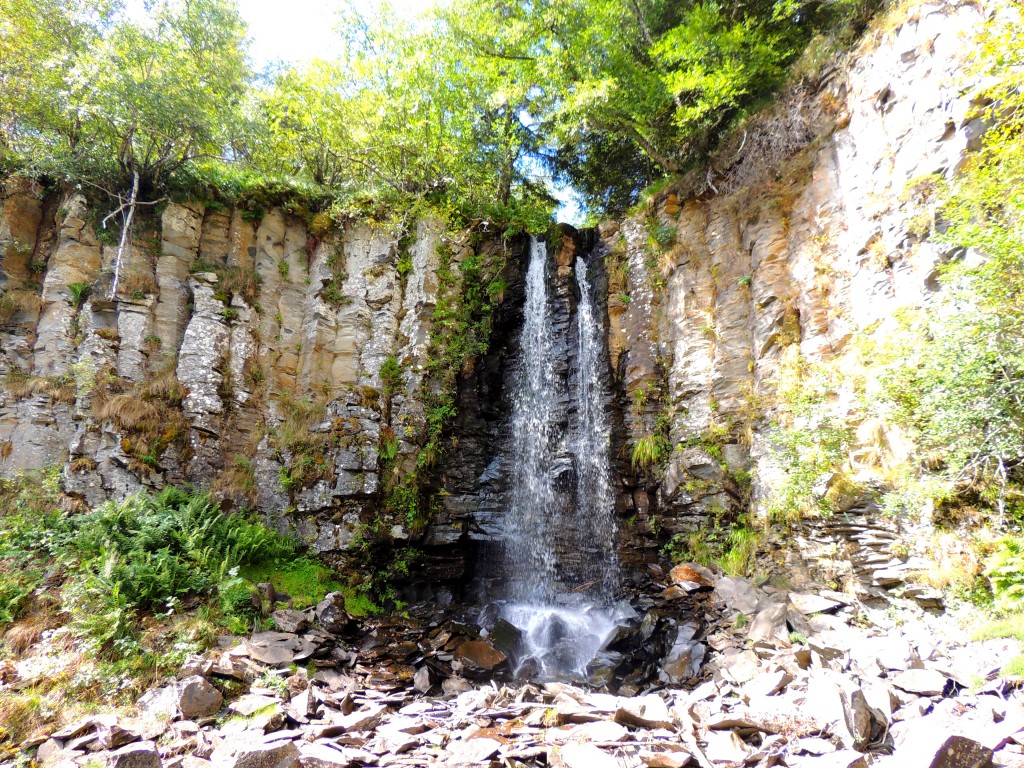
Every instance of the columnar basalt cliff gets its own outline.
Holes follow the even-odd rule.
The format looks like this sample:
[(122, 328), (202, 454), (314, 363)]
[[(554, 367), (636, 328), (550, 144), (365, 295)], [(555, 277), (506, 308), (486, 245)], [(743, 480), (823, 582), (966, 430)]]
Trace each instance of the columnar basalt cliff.
[[(412, 472), (428, 431), (425, 397), (446, 386), (428, 376), (429, 357), (443, 350), (448, 340), (431, 336), (437, 297), (461, 291), (458, 263), (472, 257), (514, 272), (521, 244), (466, 231), (464, 243), (444, 232), (438, 221), (423, 219), (404, 240), (360, 221), (315, 236), (305, 222), (277, 208), (257, 219), (243, 211), (173, 203), (140, 226), (123, 261), (117, 294), (111, 294), (116, 247), (99, 241), (95, 213), (77, 190), (47, 191), (15, 177), (5, 183), (0, 229), (2, 308), (0, 335), (0, 465), (4, 474), (56, 465), (65, 467), (67, 493), (90, 505), (168, 483), (208, 487), (231, 504), (253, 506), (327, 556), (342, 557), (357, 536), (408, 540), (418, 521), (386, 515), (385, 485)], [(387, 531), (366, 532), (367, 521), (388, 521)], [(448, 283), (439, 284), (443, 257)], [(446, 541), (444, 534), (428, 534), (428, 541)]]
[[(402, 237), (364, 221), (326, 227), (275, 208), (260, 216), (214, 205), (171, 203), (139, 222), (112, 296), (115, 247), (79, 189), (43, 190), (25, 179), (4, 182), (0, 215), (0, 473), (62, 465), (68, 494), (88, 504), (169, 483), (208, 487), (235, 506), (250, 505), (339, 564), (351, 550), (377, 542), (417, 549), (427, 581), (460, 581), (499, 531), (508, 472), (501, 459), (509, 438), (507, 381), (521, 361), (514, 342), (522, 317), (527, 237), (505, 238), (481, 225), (455, 235), (427, 217)], [(656, 558), (671, 535), (699, 529), (708, 519), (756, 507), (771, 488), (770, 401), (786, 350), (840, 366), (868, 366), (850, 342), (856, 333), (884, 333), (899, 309), (925, 306), (937, 288), (936, 267), (951, 255), (911, 225), (917, 213), (903, 195), (909, 180), (929, 174), (952, 176), (986, 127), (971, 116), (971, 90), (963, 72), (966, 39), (983, 19), (976, 6), (925, 6), (804, 88), (735, 137), (686, 189), (655, 196), (647, 211), (587, 232), (556, 231), (549, 270), (554, 324), (569, 328), (577, 312), (573, 260), (584, 253), (595, 266), (589, 280), (608, 311), (606, 317), (620, 557), (627, 571)], [(437, 307), (464, 289), (467, 261), (487, 274), (489, 343), (471, 351), (447, 378), (433, 366), (452, 333), (452, 316)], [(631, 447), (656, 435), (673, 449), (655, 469), (631, 462)], [(887, 434), (884, 451), (861, 451), (858, 468), (869, 479), (901, 445), (899, 434)], [(566, 380), (577, 371), (575, 341), (558, 356)], [(436, 394), (452, 389), (454, 410), (438, 413)], [(564, 450), (552, 473), (573, 474), (571, 451)], [(446, 423), (443, 444), (429, 445), (440, 419)]]

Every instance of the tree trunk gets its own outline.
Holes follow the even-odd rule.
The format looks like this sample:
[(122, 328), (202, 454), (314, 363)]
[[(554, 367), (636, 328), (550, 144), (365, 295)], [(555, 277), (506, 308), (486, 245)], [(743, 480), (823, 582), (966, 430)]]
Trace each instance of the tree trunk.
[(124, 252), (131, 238), (131, 229), (134, 217), (139, 187), (139, 173), (137, 169), (133, 171), (133, 183), (124, 220), (123, 227), (114, 264), (114, 275), (109, 299), (116, 298)]

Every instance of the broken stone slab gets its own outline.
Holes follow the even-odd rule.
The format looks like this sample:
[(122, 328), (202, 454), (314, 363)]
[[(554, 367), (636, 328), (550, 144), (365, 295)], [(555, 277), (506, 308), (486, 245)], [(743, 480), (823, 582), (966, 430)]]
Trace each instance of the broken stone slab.
[(868, 768), (868, 763), (864, 754), (850, 749), (843, 749), (832, 753), (791, 762), (795, 768), (838, 768)]
[(507, 656), (485, 640), (470, 640), (463, 643), (455, 650), (454, 659), (461, 664), (463, 669), (472, 672), (491, 672), (507, 661)]
[(140, 740), (140, 734), (114, 723), (101, 725), (97, 730), (97, 740), (100, 747), (106, 750), (116, 750), (126, 745)]
[(968, 737), (959, 735), (948, 736), (943, 740), (943, 734), (932, 729), (920, 728), (914, 738), (904, 743), (894, 757), (898, 757), (906, 768), (987, 768), (992, 764), (993, 750)]
[(311, 623), (310, 617), (307, 612), (290, 609), (279, 609), (272, 612), (271, 616), (274, 620), (274, 624), (279, 631), (289, 633), (299, 633), (303, 632), (310, 627)]
[(202, 655), (198, 654), (190, 654), (183, 663), (177, 675), (178, 679), (183, 679), (197, 675), (205, 677), (211, 673), (213, 664), (213, 660)]
[(447, 750), (450, 763), (455, 764), (467, 763), (476, 764), (487, 762), (497, 753), (502, 743), (495, 739), (483, 737), (476, 737), (449, 743)]
[(744, 579), (726, 576), (715, 580), (715, 592), (718, 597), (729, 609), (737, 611), (751, 617), (756, 613), (760, 597), (756, 588)]
[(417, 670), (413, 679), (413, 688), (420, 693), (425, 694), (429, 692), (433, 685), (430, 669), (425, 665)]
[(924, 669), (910, 669), (899, 673), (893, 677), (891, 681), (892, 685), (901, 690), (924, 696), (937, 696), (942, 694), (946, 687), (948, 680), (947, 676), (936, 670)]
[(290, 768), (297, 763), (299, 756), (299, 749), (292, 740), (280, 740), (253, 744), (251, 739), (239, 738), (224, 741), (211, 755), (211, 760), (214, 765), (225, 768)]
[(629, 738), (629, 732), (626, 727), (613, 721), (600, 720), (594, 722), (586, 723), (575, 726), (566, 733), (566, 741), (591, 742), (597, 742), (606, 743), (622, 741)]
[(211, 666), (210, 673), (218, 676), (230, 678), (251, 684), (262, 675), (264, 668), (252, 660), (227, 652), (222, 654)]
[(818, 756), (837, 752), (837, 747), (830, 741), (820, 737), (809, 736), (794, 740), (790, 745), (790, 753), (805, 753)]
[(347, 732), (372, 730), (379, 724), (388, 710), (387, 706), (382, 704), (372, 705), (335, 719), (333, 724), (342, 727)]
[(663, 728), (674, 731), (677, 727), (673, 721), (666, 702), (658, 694), (649, 694), (644, 696), (625, 699), (621, 700), (613, 718), (616, 723), (635, 728), (644, 728), (648, 729)]
[(117, 715), (107, 714), (105, 715), (94, 715), (85, 717), (73, 722), (66, 726), (50, 734), (50, 738), (62, 742), (66, 742), (79, 737), (96, 730), (105, 725), (114, 725), (117, 721)]
[(728, 730), (726, 731), (707, 731), (704, 736), (706, 744), (704, 751), (707, 758), (714, 763), (743, 763), (752, 751), (734, 731)]
[(619, 763), (612, 755), (591, 744), (579, 744), (572, 743), (550, 748), (548, 762), (554, 768), (619, 768)]
[(795, 677), (783, 668), (771, 671), (762, 672), (742, 686), (744, 694), (748, 696), (763, 697), (773, 695), (783, 690)]
[(231, 703), (228, 710), (244, 717), (249, 717), (261, 710), (281, 702), (278, 698), (261, 694), (251, 693), (245, 695)]
[(639, 758), (647, 768), (683, 768), (691, 763), (692, 757), (688, 752), (682, 751), (670, 752), (666, 751), (662, 752), (644, 751), (639, 754)]
[(715, 588), (715, 575), (710, 569), (695, 563), (681, 563), (671, 569), (669, 576), (673, 584), (682, 587), (689, 593), (704, 588)]
[(109, 753), (107, 757), (106, 765), (110, 768), (161, 768), (161, 759), (153, 742), (146, 741), (128, 745)]
[(366, 758), (371, 756), (361, 750), (349, 749), (340, 745), (322, 741), (311, 743), (304, 743), (299, 746), (298, 764), (304, 768), (352, 768), (370, 763)]
[(810, 615), (822, 613), (832, 613), (839, 609), (843, 604), (820, 596), (815, 594), (805, 593), (789, 593), (789, 602), (803, 615)]
[(247, 642), (247, 651), (250, 658), (268, 665), (278, 667), (284, 666), (309, 657), (316, 651), (316, 645), (292, 633), (270, 631), (254, 634)]
[(719, 667), (723, 677), (738, 685), (748, 682), (754, 678), (760, 670), (760, 662), (756, 654), (752, 651), (738, 651), (734, 650), (730, 653), (723, 653), (718, 660)]
[(791, 644), (786, 622), (788, 610), (786, 604), (774, 604), (758, 612), (750, 625), (747, 636), (752, 643), (767, 642), (781, 648), (788, 648)]

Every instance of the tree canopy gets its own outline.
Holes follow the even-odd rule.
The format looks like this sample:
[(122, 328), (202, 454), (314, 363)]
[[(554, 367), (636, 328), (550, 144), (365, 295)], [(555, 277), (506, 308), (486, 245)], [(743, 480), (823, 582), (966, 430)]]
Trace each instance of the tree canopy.
[(538, 174), (542, 169), (575, 188), (595, 213), (618, 212), (633, 202), (646, 184), (698, 161), (721, 133), (786, 79), (789, 65), (816, 32), (848, 26), (869, 8), (871, 0), (760, 0), (739, 4), (663, 0), (452, 0), (415, 22), (402, 19), (384, 2), (373, 15), (360, 14), (351, 6), (340, 9), (337, 57), (283, 68), (272, 76), (256, 76), (247, 62), (245, 28), (233, 0), (153, 0), (142, 14), (128, 14), (118, 0), (0, 0), (0, 148), (8, 165), (40, 174), (81, 179), (121, 196), (137, 175), (143, 196), (155, 197), (178, 179), (222, 178), (226, 171), (311, 185), (333, 198), (432, 196), (480, 212), (494, 206), (548, 213), (554, 204)]

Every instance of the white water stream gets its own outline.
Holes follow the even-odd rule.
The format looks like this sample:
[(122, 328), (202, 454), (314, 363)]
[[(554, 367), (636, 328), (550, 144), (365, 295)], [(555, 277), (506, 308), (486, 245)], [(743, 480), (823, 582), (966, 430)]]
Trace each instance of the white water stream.
[[(576, 319), (579, 371), (566, 382), (558, 374), (557, 350), (568, 347), (555, 343), (550, 299), (545, 278), (548, 258), (544, 243), (532, 238), (521, 339), (522, 371), (512, 383), (511, 485), (504, 521), (504, 554), (510, 579), (504, 586), (500, 615), (522, 632), (521, 650), (513, 660), (516, 674), (544, 679), (588, 676), (587, 668), (619, 623), (633, 612), (628, 606), (613, 604), (619, 576), (609, 454), (610, 428), (607, 412), (608, 396), (604, 375), (604, 336), (585, 261), (577, 260), (576, 275), (580, 298)], [(576, 479), (571, 504), (558, 497), (552, 473), (558, 459), (559, 423), (565, 420), (565, 402), (571, 416), (568, 442)], [(564, 548), (571, 545), (577, 568), (560, 570), (558, 542)], [(567, 574), (577, 583), (564, 584)]]

